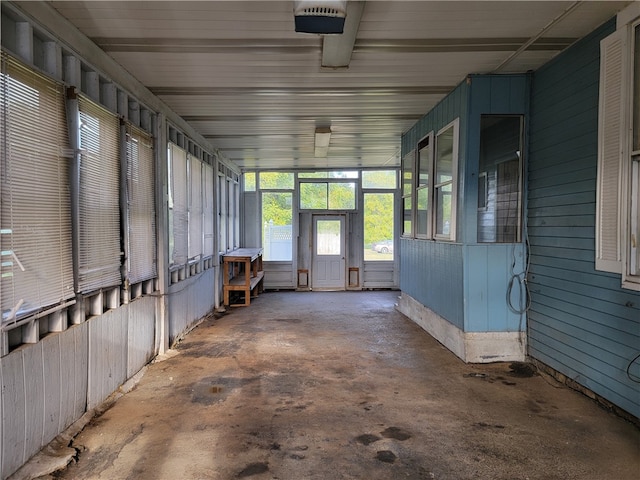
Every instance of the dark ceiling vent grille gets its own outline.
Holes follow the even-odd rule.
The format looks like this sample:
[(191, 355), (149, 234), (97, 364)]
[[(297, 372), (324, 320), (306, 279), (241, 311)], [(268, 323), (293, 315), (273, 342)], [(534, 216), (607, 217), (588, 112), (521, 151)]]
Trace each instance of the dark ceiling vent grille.
[(295, 28), (295, 32), (322, 34), (339, 34), (343, 33), (344, 25), (346, 14), (346, 1), (335, 1), (326, 0), (312, 1), (297, 1), (294, 8)]

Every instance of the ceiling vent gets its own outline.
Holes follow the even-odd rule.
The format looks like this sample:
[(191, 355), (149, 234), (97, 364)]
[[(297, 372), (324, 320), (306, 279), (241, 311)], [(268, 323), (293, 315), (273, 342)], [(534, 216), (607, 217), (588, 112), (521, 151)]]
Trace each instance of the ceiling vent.
[(346, 0), (297, 0), (294, 4), (295, 31), (303, 33), (326, 34), (342, 34), (343, 32), (346, 15)]

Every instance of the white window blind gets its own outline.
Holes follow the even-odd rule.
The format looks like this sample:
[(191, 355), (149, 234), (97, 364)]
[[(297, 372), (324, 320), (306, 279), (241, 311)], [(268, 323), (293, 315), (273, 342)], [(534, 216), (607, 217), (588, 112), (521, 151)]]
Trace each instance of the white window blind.
[(173, 237), (171, 256), (171, 265), (183, 265), (187, 263), (188, 245), (188, 223), (187, 200), (187, 152), (176, 145), (170, 143), (170, 182), (169, 186), (170, 190), (171, 207), (171, 229)]
[(13, 59), (3, 55), (0, 76), (0, 133), (4, 147), (0, 165), (1, 183), (0, 237), (2, 260), (0, 285), (3, 323), (67, 299), (74, 296), (71, 241), (72, 237), (70, 198), (68, 185), (70, 156), (63, 86), (37, 74)]
[(203, 164), (204, 178), (204, 189), (203, 193), (204, 203), (204, 217), (203, 232), (204, 240), (203, 253), (204, 257), (212, 256), (214, 252), (214, 190), (214, 171), (212, 166), (207, 164)]
[(610, 272), (621, 273), (621, 248), (620, 235), (621, 225), (620, 198), (621, 170), (624, 147), (623, 135), (624, 117), (626, 67), (624, 59), (624, 53), (626, 49), (626, 32), (623, 28), (601, 41), (598, 147), (598, 173), (596, 223), (596, 269)]
[(115, 286), (121, 283), (121, 258), (119, 189), (120, 125), (116, 116), (83, 96), (79, 96), (79, 104), (81, 157), (79, 199), (80, 208), (79, 229), (79, 270), (78, 287), (79, 291), (85, 293), (105, 287)]
[(189, 259), (196, 259), (202, 257), (203, 239), (203, 209), (202, 186), (202, 162), (197, 158), (193, 156), (189, 156), (189, 203), (188, 207), (189, 217), (188, 223), (189, 229), (189, 238), (188, 255)]
[(127, 267), (129, 282), (135, 283), (157, 277), (156, 235), (154, 173), (154, 154), (152, 137), (136, 127), (127, 125), (127, 194), (128, 200), (127, 211), (128, 221), (127, 248)]

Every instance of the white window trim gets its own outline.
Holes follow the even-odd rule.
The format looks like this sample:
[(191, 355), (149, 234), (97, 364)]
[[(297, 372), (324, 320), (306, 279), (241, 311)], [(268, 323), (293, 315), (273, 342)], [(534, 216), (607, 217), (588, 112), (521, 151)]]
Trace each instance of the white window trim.
[(624, 221), (622, 232), (622, 287), (629, 289), (640, 291), (640, 272), (636, 271), (638, 256), (640, 249), (638, 244), (640, 240), (638, 220), (640, 205), (640, 150), (634, 150), (633, 140), (634, 128), (640, 128), (640, 125), (634, 125), (634, 113), (632, 105), (634, 100), (634, 85), (640, 82), (640, 78), (634, 78), (636, 68), (635, 62), (640, 62), (638, 58), (639, 52), (635, 51), (635, 31), (640, 28), (640, 16), (628, 25), (627, 59), (628, 71), (626, 78), (630, 80), (627, 86), (627, 92), (626, 139), (622, 171), (626, 176), (627, 181), (623, 181), (622, 190), (623, 200), (621, 210)]
[[(415, 225), (416, 221), (415, 216), (416, 209), (415, 202), (416, 193), (415, 184), (415, 173), (418, 153), (416, 147), (403, 156), (399, 175), (400, 177), (400, 194), (401, 210), (400, 214), (401, 222), (401, 237), (406, 238), (415, 238)], [(411, 202), (411, 210), (410, 217), (411, 227), (409, 231), (405, 231), (404, 227), (405, 217), (405, 198), (409, 198)], [(405, 184), (404, 173), (406, 169), (404, 167), (409, 163), (411, 175), (409, 193), (405, 194), (404, 188)]]
[[(457, 222), (457, 202), (458, 180), (459, 144), (459, 118), (457, 118), (438, 131), (435, 137), (433, 161), (431, 179), (433, 201), (431, 207), (431, 229), (434, 239), (439, 241), (456, 242)], [(435, 171), (437, 164), (437, 142), (440, 135), (453, 126), (452, 170), (452, 181), (451, 179), (452, 190), (450, 231), (449, 235), (437, 234), (436, 219), (435, 211), (436, 205), (436, 196)]]
[[(414, 206), (414, 226), (413, 230), (416, 238), (423, 239), (429, 239), (433, 238), (433, 229), (434, 223), (432, 219), (432, 211), (434, 203), (434, 181), (433, 172), (435, 156), (435, 136), (433, 130), (419, 140), (416, 149), (414, 175), (415, 175), (413, 191), (414, 197), (412, 207)], [(418, 205), (418, 191), (426, 188), (428, 192), (426, 219), (426, 224), (427, 228), (426, 233), (418, 233), (419, 214)], [(429, 175), (427, 185), (422, 186), (420, 182), (420, 171), (421, 163), (420, 158), (422, 149), (418, 147), (427, 139), (428, 143), (427, 147), (430, 155), (429, 162)]]
[[(618, 30), (601, 41), (598, 147), (598, 163), (596, 209), (596, 249), (595, 268), (598, 270), (621, 274), (621, 287), (640, 291), (640, 275), (632, 275), (631, 264), (637, 251), (638, 238), (633, 238), (631, 215), (638, 207), (639, 200), (632, 201), (632, 187), (631, 182), (633, 163), (632, 140), (633, 60), (632, 54), (633, 46), (632, 36), (635, 28), (640, 26), (640, 17), (618, 26)], [(614, 195), (605, 195), (615, 187)], [(605, 235), (614, 228), (614, 235)]]

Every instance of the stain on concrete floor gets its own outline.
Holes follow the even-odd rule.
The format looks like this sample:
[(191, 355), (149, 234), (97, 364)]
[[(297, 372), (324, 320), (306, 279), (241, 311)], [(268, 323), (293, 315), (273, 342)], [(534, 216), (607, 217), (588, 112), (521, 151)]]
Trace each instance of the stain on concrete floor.
[(640, 433), (637, 428), (603, 409), (584, 396), (565, 388), (555, 388), (542, 376), (510, 364), (466, 365), (393, 308), (398, 292), (323, 292), (319, 293), (268, 292), (253, 300), (250, 307), (233, 309), (221, 318), (206, 320), (177, 346), (178, 355), (150, 366), (139, 384), (76, 437), (73, 445), (81, 451), (76, 463), (48, 478), (71, 479), (269, 479), (292, 480), (385, 479), (596, 480), (637, 480), (640, 469)]

